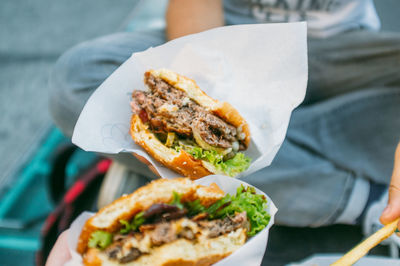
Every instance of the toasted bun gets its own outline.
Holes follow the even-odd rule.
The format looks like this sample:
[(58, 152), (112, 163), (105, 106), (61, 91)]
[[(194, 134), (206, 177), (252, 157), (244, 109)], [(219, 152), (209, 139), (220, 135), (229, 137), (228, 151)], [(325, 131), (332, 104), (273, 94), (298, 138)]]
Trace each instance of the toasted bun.
[(110, 204), (100, 209), (98, 213), (86, 221), (78, 241), (77, 251), (82, 254), (87, 250), (88, 241), (92, 233), (97, 230), (103, 230), (111, 233), (117, 231), (121, 226), (119, 220), (130, 220), (138, 213), (147, 209), (155, 203), (169, 203), (172, 199), (174, 191), (182, 195), (182, 201), (191, 201), (199, 199), (202, 204), (207, 206), (212, 204), (224, 196), (224, 193), (215, 183), (209, 187), (201, 186), (186, 178), (177, 178), (175, 179), (160, 179), (152, 182), (145, 186), (140, 188), (133, 193), (122, 197)]
[[(224, 174), (217, 171), (214, 166), (204, 161), (195, 159), (189, 154), (182, 150), (178, 152), (167, 147), (162, 143), (156, 137), (141, 120), (137, 114), (134, 114), (131, 119), (131, 124), (130, 133), (134, 141), (143, 148), (154, 158), (165, 166), (185, 176), (195, 179), (212, 174)], [(166, 69), (159, 70), (150, 70), (145, 73), (145, 81), (151, 75), (155, 77), (160, 78), (177, 89), (184, 91), (189, 98), (235, 127), (240, 129), (245, 135), (243, 143), (247, 148), (250, 141), (250, 131), (247, 123), (237, 110), (232, 107), (228, 102), (220, 102), (210, 97), (197, 86), (193, 80)]]
[(150, 155), (165, 166), (181, 174), (192, 179), (197, 179), (211, 174), (216, 172), (208, 170), (204, 165), (202, 160), (198, 160), (186, 152), (182, 149), (178, 152), (167, 147), (162, 143), (158, 139), (141, 120), (138, 115), (132, 115), (130, 133), (134, 141), (144, 149)]
[[(142, 255), (136, 260), (129, 263), (122, 264), (128, 266), (145, 265), (152, 266), (161, 265), (165, 266), (180, 265), (186, 265), (184, 266), (194, 265), (198, 266), (203, 265), (211, 265), (228, 256), (242, 246), (246, 240), (246, 229), (240, 228), (235, 231), (215, 238), (203, 239), (200, 241), (195, 242), (184, 239), (180, 239), (170, 243), (152, 249), (149, 255)], [(115, 261), (109, 260), (108, 257), (97, 249), (90, 249), (84, 258), (84, 265), (122, 265)]]

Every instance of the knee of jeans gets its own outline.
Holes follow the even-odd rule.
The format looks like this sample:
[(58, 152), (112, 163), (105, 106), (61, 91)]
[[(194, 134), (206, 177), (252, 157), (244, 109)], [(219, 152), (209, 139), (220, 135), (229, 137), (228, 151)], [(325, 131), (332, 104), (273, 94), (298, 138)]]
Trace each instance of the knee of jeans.
[(84, 86), (83, 81), (85, 72), (84, 70), (87, 66), (91, 57), (92, 50), (94, 50), (90, 42), (85, 42), (71, 48), (61, 55), (55, 64), (50, 75), (50, 88), (52, 92), (72, 93), (77, 90)]
[(66, 52), (58, 59), (51, 73), (49, 81), (50, 97), (50, 111), (55, 122), (67, 136), (71, 135), (76, 121), (83, 107), (87, 100), (94, 91), (108, 76), (134, 52), (141, 51), (147, 49), (148, 47), (161, 44), (164, 40), (162, 34), (149, 33), (145, 34), (118, 33), (105, 36), (79, 44)]
[(49, 81), (49, 109), (55, 123), (63, 132), (67, 136), (71, 136), (75, 123), (79, 116), (81, 110), (90, 94), (89, 92), (81, 92), (85, 85), (83, 82), (83, 77), (85, 65), (84, 61), (90, 51), (90, 43), (82, 43), (66, 51), (56, 62), (50, 74)]

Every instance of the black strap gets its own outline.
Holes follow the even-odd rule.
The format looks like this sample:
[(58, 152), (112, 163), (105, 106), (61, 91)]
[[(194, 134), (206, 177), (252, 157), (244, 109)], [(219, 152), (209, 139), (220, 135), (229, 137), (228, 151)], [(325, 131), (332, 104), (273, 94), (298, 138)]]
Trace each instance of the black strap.
[(56, 152), (53, 162), (51, 171), (48, 177), (48, 189), (49, 195), (52, 201), (55, 205), (59, 203), (64, 195), (66, 191), (66, 170), (68, 163), (73, 155), (77, 148), (74, 144), (66, 144), (59, 147)]

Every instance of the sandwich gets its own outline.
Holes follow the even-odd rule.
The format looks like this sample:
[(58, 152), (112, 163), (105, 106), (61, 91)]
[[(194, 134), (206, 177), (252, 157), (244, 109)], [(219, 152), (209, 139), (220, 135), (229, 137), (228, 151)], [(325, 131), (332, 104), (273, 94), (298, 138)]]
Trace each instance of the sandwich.
[(144, 82), (149, 91), (134, 90), (132, 94), (131, 108), (133, 113), (131, 120), (130, 134), (135, 142), (146, 150), (148, 154), (165, 166), (183, 175), (194, 179), (213, 174), (235, 176), (249, 167), (251, 159), (241, 152), (248, 148), (250, 141), (250, 131), (246, 120), (228, 102), (221, 102), (210, 97), (203, 92), (193, 80), (166, 69), (147, 71), (144, 76)]
[(161, 179), (154, 181), (130, 194), (124, 196), (103, 208), (86, 222), (82, 230), (78, 241), (77, 250), (83, 257), (83, 264), (89, 265), (210, 265), (228, 256), (242, 246), (249, 237), (253, 236), (266, 227), (270, 220), (270, 215), (266, 212), (267, 202), (264, 196), (256, 193), (254, 188), (241, 186), (237, 188), (236, 195), (225, 194), (215, 183), (208, 186), (199, 185), (187, 178), (178, 178), (174, 179)]

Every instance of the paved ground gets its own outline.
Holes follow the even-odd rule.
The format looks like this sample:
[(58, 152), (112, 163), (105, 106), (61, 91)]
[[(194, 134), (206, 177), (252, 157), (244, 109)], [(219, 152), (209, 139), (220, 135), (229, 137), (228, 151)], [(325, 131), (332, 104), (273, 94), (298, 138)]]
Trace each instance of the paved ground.
[(82, 41), (113, 32), (119, 29), (131, 11), (137, 0), (98, 0), (94, 1), (84, 0), (76, 1), (60, 0), (56, 1), (48, 0), (27, 0), (23, 1), (4, 0), (0, 2), (0, 120), (0, 170), (0, 188), (12, 182), (21, 166), (21, 162), (26, 162), (37, 146), (51, 122), (47, 107), (48, 95), (47, 83), (49, 71), (60, 54), (70, 47)]

